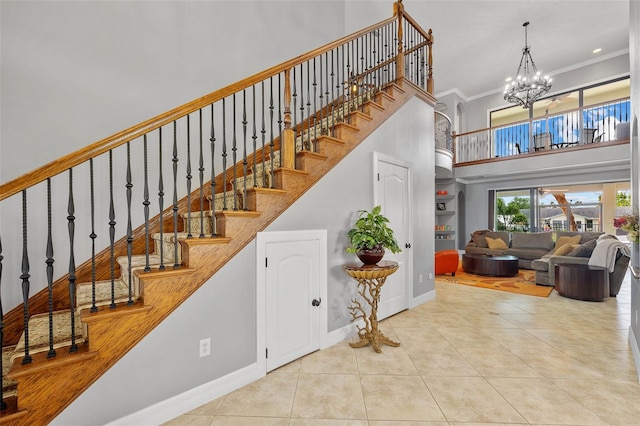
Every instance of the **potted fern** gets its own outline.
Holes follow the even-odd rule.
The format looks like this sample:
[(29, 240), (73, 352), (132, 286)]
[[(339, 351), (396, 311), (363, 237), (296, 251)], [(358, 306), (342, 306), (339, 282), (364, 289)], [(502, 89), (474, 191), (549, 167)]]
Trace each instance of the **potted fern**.
[(388, 225), (389, 219), (381, 214), (381, 206), (375, 206), (371, 212), (364, 210), (359, 210), (359, 216), (354, 225), (347, 233), (350, 240), (351, 246), (347, 248), (347, 252), (355, 253), (364, 264), (375, 264), (383, 258), (386, 248), (393, 253), (397, 253), (401, 251), (396, 241), (392, 230)]

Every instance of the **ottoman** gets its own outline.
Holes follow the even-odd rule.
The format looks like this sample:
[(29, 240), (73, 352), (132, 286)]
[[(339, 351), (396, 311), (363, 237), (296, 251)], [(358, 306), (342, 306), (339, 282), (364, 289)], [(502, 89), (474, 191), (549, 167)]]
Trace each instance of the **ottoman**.
[(457, 250), (443, 250), (435, 253), (435, 274), (438, 275), (447, 273), (451, 273), (454, 277), (459, 265), (459, 254)]

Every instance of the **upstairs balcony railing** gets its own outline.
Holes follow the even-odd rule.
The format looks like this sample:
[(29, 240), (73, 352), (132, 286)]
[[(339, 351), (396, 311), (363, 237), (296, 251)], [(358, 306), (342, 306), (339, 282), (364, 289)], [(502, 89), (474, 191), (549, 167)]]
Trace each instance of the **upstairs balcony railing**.
[(544, 153), (561, 149), (589, 146), (598, 143), (629, 140), (630, 98), (622, 98), (615, 100), (574, 109), (499, 126), (453, 135), (453, 145), (456, 164), (502, 157), (509, 157), (532, 153)]

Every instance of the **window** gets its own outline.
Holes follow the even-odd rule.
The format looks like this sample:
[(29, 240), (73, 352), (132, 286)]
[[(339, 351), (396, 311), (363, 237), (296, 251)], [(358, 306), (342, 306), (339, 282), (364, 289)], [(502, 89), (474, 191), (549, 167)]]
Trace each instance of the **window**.
[(621, 215), (631, 204), (630, 181), (622, 182), (600, 183), (507, 190), (495, 190), (495, 201), (493, 219), (494, 229), (502, 231), (517, 232), (531, 232), (564, 230), (582, 232), (604, 232), (621, 235), (613, 226), (613, 218)]

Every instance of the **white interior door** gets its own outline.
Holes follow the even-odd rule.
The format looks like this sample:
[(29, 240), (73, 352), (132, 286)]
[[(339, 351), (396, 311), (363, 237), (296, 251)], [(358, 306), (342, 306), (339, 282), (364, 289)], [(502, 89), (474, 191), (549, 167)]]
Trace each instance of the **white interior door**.
[(327, 304), (322, 300), (320, 289), (322, 254), (322, 241), (316, 238), (298, 240), (294, 238), (283, 241), (272, 241), (265, 244), (264, 272), (265, 280), (266, 345), (265, 349), (266, 361), (266, 371), (270, 371), (320, 348), (320, 315), (322, 303)]
[(397, 254), (386, 251), (384, 260), (391, 260), (399, 263), (399, 268), (395, 273), (388, 277), (382, 289), (377, 318), (382, 319), (408, 308), (411, 292), (410, 278), (412, 274), (411, 269), (411, 242), (412, 230), (411, 226), (410, 165), (375, 152), (374, 160), (375, 184), (374, 199), (375, 205), (381, 205), (383, 214), (390, 220), (390, 224), (402, 252)]

